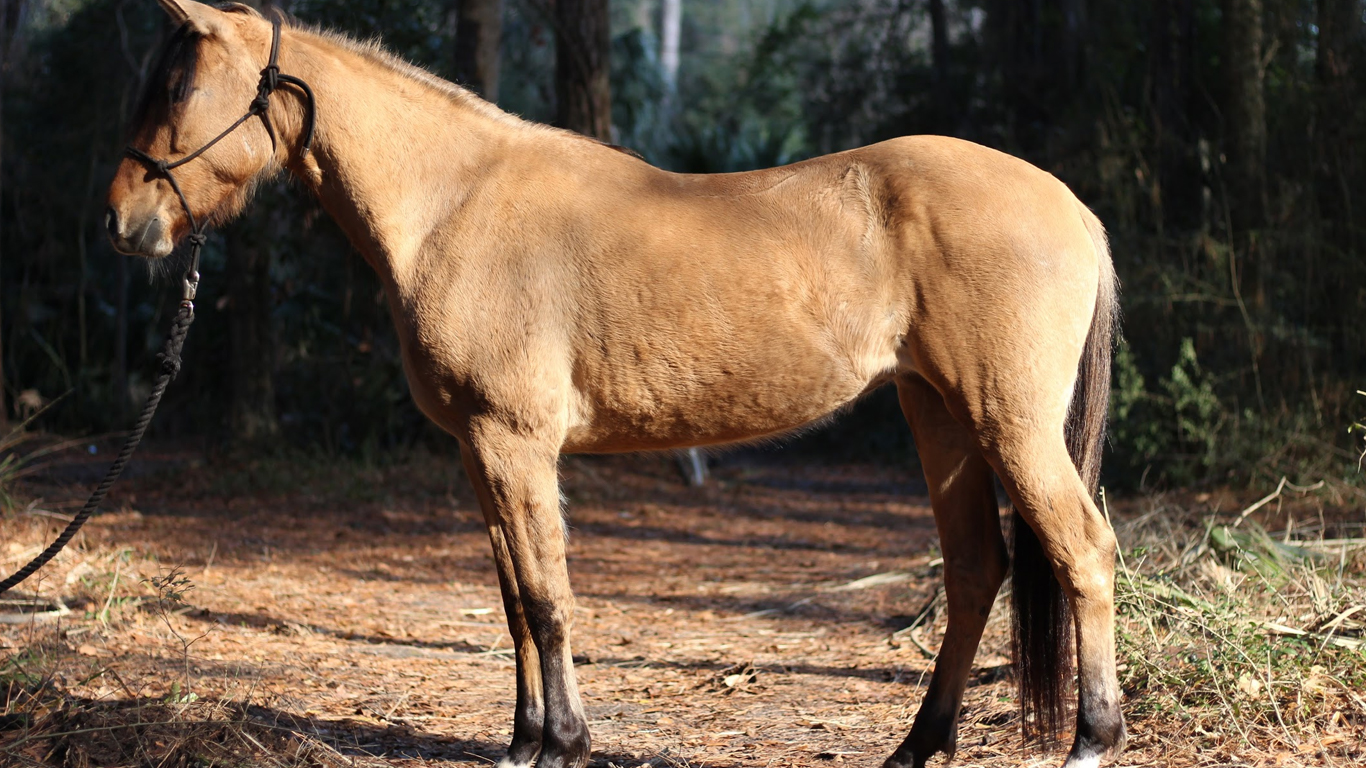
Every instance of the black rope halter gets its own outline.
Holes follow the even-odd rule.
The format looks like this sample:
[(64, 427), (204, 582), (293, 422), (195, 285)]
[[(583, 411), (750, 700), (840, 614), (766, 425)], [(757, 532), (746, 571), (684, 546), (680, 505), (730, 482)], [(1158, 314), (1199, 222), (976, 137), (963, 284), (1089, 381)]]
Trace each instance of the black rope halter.
[(129, 461), (147, 429), (167, 387), (180, 371), (182, 350), (190, 325), (194, 319), (194, 302), (200, 277), (199, 270), (200, 252), (207, 238), (207, 222), (197, 221), (183, 191), (171, 171), (197, 158), (253, 117), (260, 117), (271, 139), (272, 149), (276, 148), (276, 133), (269, 117), (270, 97), (284, 82), (302, 90), (306, 105), (304, 133), (301, 151), (304, 155), (310, 151), (314, 133), (316, 108), (313, 91), (302, 79), (279, 72), (278, 61), (281, 24), (278, 17), (272, 19), (272, 41), (268, 63), (262, 71), (256, 95), (245, 114), (214, 138), (193, 152), (175, 161), (158, 159), (135, 147), (126, 147), (125, 154), (149, 167), (156, 175), (166, 179), (176, 194), (189, 221), (190, 265), (184, 276), (183, 296), (166, 342), (159, 356), (159, 373), (141, 413), (125, 443), (103, 479), (86, 503), (52, 544), (22, 568), (0, 583), (1, 595), (29, 577), (62, 550), (96, 510)]
[(199, 258), (200, 251), (206, 239), (207, 222), (198, 222), (183, 191), (171, 171), (196, 159), (253, 117), (260, 118), (271, 140), (273, 152), (277, 145), (276, 133), (269, 115), (270, 97), (283, 82), (296, 86), (303, 92), (306, 104), (304, 135), (301, 150), (305, 154), (310, 151), (314, 134), (316, 105), (312, 89), (300, 78), (279, 72), (278, 60), (281, 24), (277, 17), (272, 19), (272, 40), (268, 63), (261, 71), (256, 96), (245, 113), (215, 137), (194, 151), (174, 161), (156, 158), (131, 145), (124, 150), (126, 155), (143, 163), (157, 176), (164, 177), (175, 192), (188, 219), (191, 231), (187, 238), (191, 246), (191, 264), (185, 276), (185, 301), (192, 301), (197, 291)]

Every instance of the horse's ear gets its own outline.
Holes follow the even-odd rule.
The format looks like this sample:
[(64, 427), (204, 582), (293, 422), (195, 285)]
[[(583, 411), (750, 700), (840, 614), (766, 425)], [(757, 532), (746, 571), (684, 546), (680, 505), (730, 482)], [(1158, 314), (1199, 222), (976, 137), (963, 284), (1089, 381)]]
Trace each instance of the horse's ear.
[(158, 0), (160, 6), (166, 11), (173, 21), (183, 24), (189, 24), (202, 34), (207, 34), (211, 31), (214, 9), (206, 5), (190, 0)]

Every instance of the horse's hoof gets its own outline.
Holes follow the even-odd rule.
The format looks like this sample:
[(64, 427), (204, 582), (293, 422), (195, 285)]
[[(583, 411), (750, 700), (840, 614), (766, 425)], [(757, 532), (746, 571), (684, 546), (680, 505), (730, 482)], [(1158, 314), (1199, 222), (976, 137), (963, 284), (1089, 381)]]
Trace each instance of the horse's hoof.
[(535, 762), (536, 768), (585, 768), (589, 761), (591, 750), (591, 740), (585, 725), (578, 723), (579, 727), (566, 734), (548, 735), (544, 739), (539, 757)]
[(953, 742), (940, 747), (934, 748), (908, 749), (905, 744), (884, 762), (882, 768), (923, 768), (935, 754), (944, 754), (942, 765), (947, 766), (952, 762), (956, 747), (956, 737)]
[(495, 768), (533, 768), (542, 749), (541, 736), (542, 729), (539, 721), (533, 726), (527, 726), (519, 725), (515, 727), (513, 737), (505, 756), (496, 764)]
[(958, 722), (955, 712), (945, 714), (935, 707), (923, 708), (917, 715), (911, 731), (895, 753), (884, 762), (883, 768), (923, 768), (934, 755), (940, 753), (944, 755), (943, 765), (949, 765), (956, 751)]
[(1104, 757), (1115, 758), (1124, 750), (1127, 740), (1127, 733), (1122, 717), (1114, 717), (1103, 723), (1103, 727), (1097, 728), (1093, 725), (1083, 728), (1079, 722), (1079, 732), (1063, 768), (1097, 768)]
[(536, 763), (537, 758), (541, 751), (540, 743), (530, 744), (514, 744), (509, 749), (507, 755), (497, 762), (495, 768), (532, 768)]
[[(883, 764), (882, 768), (923, 768), (928, 761), (928, 759), (933, 753), (922, 759), (914, 755), (909, 755), (903, 756), (898, 752), (886, 760)], [(950, 755), (945, 757), (945, 766), (952, 759)]]

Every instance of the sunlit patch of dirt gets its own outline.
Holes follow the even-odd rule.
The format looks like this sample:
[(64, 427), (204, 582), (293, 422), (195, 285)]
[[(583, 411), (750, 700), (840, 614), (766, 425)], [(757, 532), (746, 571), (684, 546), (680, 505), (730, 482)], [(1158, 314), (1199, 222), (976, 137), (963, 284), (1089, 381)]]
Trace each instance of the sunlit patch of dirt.
[[(73, 613), (56, 621), (0, 627), (0, 658), (9, 658), (5, 680), (54, 685), (74, 700), (97, 704), (225, 702), (244, 718), (342, 755), (397, 766), (482, 766), (497, 758), (511, 733), (514, 667), (482, 518), (456, 459), (420, 455), (401, 465), (382, 469), (343, 465), (298, 467), (185, 459), (163, 448), (119, 490), (74, 546), (28, 588), (66, 601)], [(569, 457), (561, 464), (570, 530), (570, 571), (579, 598), (573, 635), (577, 670), (594, 738), (594, 767), (877, 765), (900, 743), (922, 694), (944, 627), (934, 524), (922, 484), (913, 468), (827, 465), (791, 456), (729, 456), (705, 489), (686, 488), (669, 456)], [(965, 698), (956, 765), (1018, 765), (1046, 755), (1019, 742), (1003, 605), (997, 604)], [(0, 565), (8, 571), (48, 541), (83, 488), (68, 475), (32, 483), (30, 512), (1, 521)], [(1202, 759), (1145, 734), (1141, 721), (1124, 765), (1197, 765)], [(177, 601), (151, 581), (172, 574), (187, 581)], [(0, 721), (0, 747), (34, 722)]]

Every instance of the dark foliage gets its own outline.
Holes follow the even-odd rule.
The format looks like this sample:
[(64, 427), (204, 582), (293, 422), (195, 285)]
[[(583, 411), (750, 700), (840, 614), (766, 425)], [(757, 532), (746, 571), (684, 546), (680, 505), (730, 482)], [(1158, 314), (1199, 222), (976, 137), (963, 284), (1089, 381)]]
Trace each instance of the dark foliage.
[[(613, 124), (615, 140), (676, 171), (727, 171), (776, 164), (909, 133), (944, 133), (974, 140), (1023, 156), (1059, 176), (1103, 217), (1122, 283), (1126, 343), (1117, 356), (1109, 481), (1181, 483), (1350, 474), (1354, 457), (1345, 428), (1360, 411), (1354, 393), (1366, 378), (1366, 268), (1360, 200), (1366, 199), (1366, 41), (1361, 0), (1041, 0), (1032, 4), (996, 0), (825, 0), (684, 4), (683, 65), (673, 92), (661, 77), (654, 20), (633, 0), (613, 2)], [(46, 417), (46, 426), (70, 432), (118, 429), (149, 381), (151, 359), (170, 316), (175, 285), (144, 279), (146, 268), (114, 255), (103, 237), (103, 196), (146, 81), (155, 100), (173, 99), (190, 67), (153, 65), (171, 31), (153, 2), (90, 0), (66, 4), (20, 2), (5, 24), (3, 155), (0, 159), (0, 337), (10, 415), (69, 390), (73, 395)], [(265, 394), (288, 442), (346, 452), (378, 451), (436, 436), (409, 401), (378, 282), (312, 200), (281, 182), (264, 189), (244, 219), (208, 243), (200, 320), (188, 345), (186, 373), (172, 390), (157, 432), (227, 438), (234, 386)], [(297, 0), (287, 10), (304, 20), (383, 40), (396, 52), (445, 76), (453, 73), (451, 3), (422, 0)], [(554, 116), (554, 23), (541, 0), (506, 0), (500, 104), (536, 120)], [(827, 431), (802, 442), (810, 450), (903, 455), (908, 439), (893, 398), (882, 392)], [(263, 302), (269, 320), (267, 382), (234, 376), (233, 313), (247, 309)], [(264, 250), (263, 286), (228, 280), (240, 248)], [(1250, 20), (1260, 22), (1259, 37), (1233, 34)], [(1232, 51), (1260, 50), (1260, 60), (1235, 59)]]

